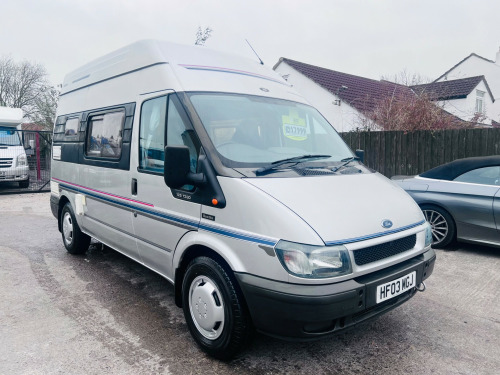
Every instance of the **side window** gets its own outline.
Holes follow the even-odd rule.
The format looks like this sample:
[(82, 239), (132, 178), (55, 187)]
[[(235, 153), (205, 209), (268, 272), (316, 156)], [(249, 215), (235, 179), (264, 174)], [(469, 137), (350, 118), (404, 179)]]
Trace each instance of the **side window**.
[(457, 177), (454, 181), (472, 183), (490, 185), (500, 185), (500, 166), (492, 166), (490, 167), (479, 168), (465, 173)]
[(149, 100), (143, 103), (141, 111), (140, 131), (139, 154), (139, 169), (155, 172), (163, 173), (164, 159), (164, 153), (165, 125), (167, 97), (165, 96)]
[(87, 156), (103, 158), (108, 158), (119, 159), (121, 155), (123, 130), (125, 115), (123, 111), (95, 115), (89, 118), (88, 135), (86, 150)]
[(71, 118), (66, 121), (64, 135), (67, 136), (72, 136), (77, 134), (78, 132), (79, 119), (77, 118)]
[(171, 96), (168, 107), (167, 124), (167, 146), (186, 146), (189, 148), (190, 158), (190, 164), (191, 172), (196, 173), (198, 156), (198, 148), (196, 145), (196, 140), (193, 131), (189, 129), (187, 122), (188, 120), (185, 115), (177, 98), (173, 96)]

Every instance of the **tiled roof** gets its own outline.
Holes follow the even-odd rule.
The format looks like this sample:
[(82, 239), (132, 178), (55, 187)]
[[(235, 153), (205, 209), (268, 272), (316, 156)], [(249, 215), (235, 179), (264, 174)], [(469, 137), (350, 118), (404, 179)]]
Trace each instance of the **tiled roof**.
[(279, 62), (275, 65), (275, 69), (281, 62), (284, 62), (333, 94), (338, 96), (343, 101), (347, 103), (361, 112), (371, 112), (379, 99), (386, 96), (399, 95), (411, 93), (411, 91), (408, 87), (385, 81), (379, 81), (336, 71), (308, 64), (285, 58), (281, 58)]
[(428, 94), (431, 100), (449, 100), (466, 98), (477, 86), (482, 80), (485, 84), (488, 92), (493, 102), (494, 100), (493, 96), (485, 79), (484, 76), (477, 76), (460, 79), (437, 82), (426, 84), (411, 86), (412, 89), (418, 94), (424, 93)]

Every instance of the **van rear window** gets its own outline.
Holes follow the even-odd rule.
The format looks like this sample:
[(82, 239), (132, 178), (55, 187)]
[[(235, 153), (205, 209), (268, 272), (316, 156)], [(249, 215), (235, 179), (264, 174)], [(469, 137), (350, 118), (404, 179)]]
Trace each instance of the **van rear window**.
[(88, 136), (86, 148), (86, 155), (92, 157), (119, 159), (121, 155), (122, 145), (123, 130), (125, 115), (121, 110), (120, 112), (111, 112), (90, 117), (89, 121)]

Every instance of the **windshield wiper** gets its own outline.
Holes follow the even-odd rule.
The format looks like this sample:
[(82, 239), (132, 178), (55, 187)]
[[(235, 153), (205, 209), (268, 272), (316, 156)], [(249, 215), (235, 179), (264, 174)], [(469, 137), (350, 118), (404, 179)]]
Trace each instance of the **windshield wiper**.
[(356, 156), (352, 156), (352, 157), (345, 158), (340, 160), (342, 163), (338, 166), (331, 169), (333, 170), (331, 171), (336, 172), (347, 165), (353, 161), (358, 161), (361, 159)]
[(284, 165), (292, 163), (293, 164), (297, 164), (308, 160), (328, 158), (332, 156), (330, 155), (315, 154), (317, 155), (303, 155), (284, 159), (273, 162), (266, 166), (260, 168), (255, 171), (255, 174), (258, 176), (263, 175)]

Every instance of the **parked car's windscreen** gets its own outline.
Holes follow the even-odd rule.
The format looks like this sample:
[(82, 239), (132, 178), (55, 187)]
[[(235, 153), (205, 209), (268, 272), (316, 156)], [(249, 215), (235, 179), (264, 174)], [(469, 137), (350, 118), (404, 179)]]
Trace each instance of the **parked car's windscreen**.
[(189, 96), (211, 140), (225, 165), (229, 167), (252, 167), (274, 162), (282, 159), (304, 155), (330, 155), (330, 158), (318, 160), (319, 163), (336, 162), (354, 155), (330, 124), (314, 108), (300, 103), (264, 97), (238, 94), (193, 93)]
[(20, 138), (17, 131), (15, 130), (0, 127), (0, 146), (20, 146), (21, 144)]

